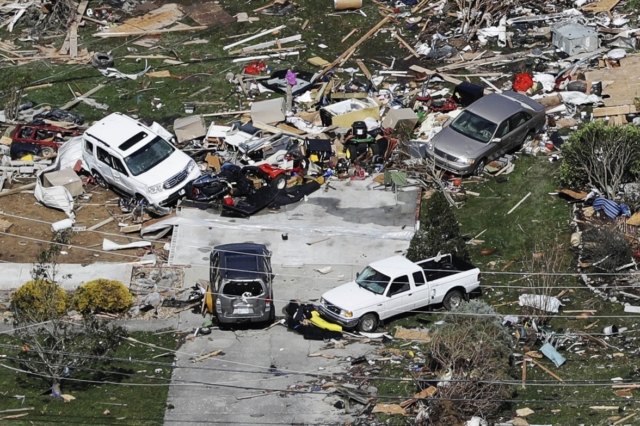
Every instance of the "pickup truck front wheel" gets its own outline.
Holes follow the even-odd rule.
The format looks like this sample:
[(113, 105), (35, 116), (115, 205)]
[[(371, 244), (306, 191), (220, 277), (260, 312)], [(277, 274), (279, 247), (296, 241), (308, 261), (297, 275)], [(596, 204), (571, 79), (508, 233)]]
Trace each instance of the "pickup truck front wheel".
[(451, 310), (461, 305), (464, 300), (463, 296), (461, 292), (457, 290), (452, 290), (447, 293), (443, 301), (443, 305), (447, 310)]
[(362, 316), (359, 321), (357, 327), (358, 331), (370, 333), (375, 331), (377, 327), (378, 323), (378, 319), (377, 319), (376, 315), (372, 314), (373, 313), (369, 313)]

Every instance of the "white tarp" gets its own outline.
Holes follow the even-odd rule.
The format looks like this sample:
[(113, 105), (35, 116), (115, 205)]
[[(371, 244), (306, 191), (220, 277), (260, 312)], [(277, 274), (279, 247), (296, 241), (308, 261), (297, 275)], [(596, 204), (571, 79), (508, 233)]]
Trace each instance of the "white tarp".
[(145, 241), (139, 241), (126, 244), (119, 244), (115, 242), (105, 238), (103, 239), (102, 250), (107, 251), (118, 250), (123, 249), (138, 248), (151, 246), (151, 242)]
[(525, 306), (530, 307), (548, 312), (554, 313), (558, 313), (559, 308), (563, 305), (558, 298), (551, 296), (538, 295), (530, 294), (523, 294), (519, 296), (519, 306)]
[(73, 211), (74, 205), (73, 195), (64, 186), (44, 187), (42, 183), (44, 175), (50, 172), (70, 168), (74, 168), (78, 161), (82, 161), (83, 167), (87, 168), (82, 157), (82, 146), (83, 140), (82, 135), (71, 139), (59, 147), (56, 162), (42, 171), (38, 175), (34, 192), (35, 198), (42, 204), (46, 206), (64, 211), (71, 220), (75, 221), (75, 215)]

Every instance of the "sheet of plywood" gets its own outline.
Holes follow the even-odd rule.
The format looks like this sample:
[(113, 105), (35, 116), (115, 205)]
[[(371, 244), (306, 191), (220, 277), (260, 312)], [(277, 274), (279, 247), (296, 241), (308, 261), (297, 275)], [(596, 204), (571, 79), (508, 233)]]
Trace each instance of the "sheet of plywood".
[(611, 11), (619, 2), (621, 0), (600, 0), (602, 1), (590, 3), (581, 7), (580, 6), (580, 10), (587, 11), (592, 13), (607, 12)]
[(183, 18), (184, 14), (179, 5), (171, 3), (162, 6), (144, 15), (125, 20), (121, 25), (109, 28), (101, 33), (137, 33), (165, 28), (175, 23)]
[(586, 72), (585, 77), (587, 81), (606, 81), (608, 85), (603, 84), (603, 88), (602, 92), (604, 104), (607, 107), (630, 105), (635, 105), (635, 98), (640, 97), (640, 76), (637, 71), (640, 66), (640, 54), (634, 54), (626, 57), (620, 60), (620, 67)]
[(220, 6), (212, 2), (206, 2), (192, 5), (186, 8), (185, 10), (189, 17), (195, 21), (199, 25), (204, 25), (209, 26), (227, 24), (236, 20), (230, 15)]

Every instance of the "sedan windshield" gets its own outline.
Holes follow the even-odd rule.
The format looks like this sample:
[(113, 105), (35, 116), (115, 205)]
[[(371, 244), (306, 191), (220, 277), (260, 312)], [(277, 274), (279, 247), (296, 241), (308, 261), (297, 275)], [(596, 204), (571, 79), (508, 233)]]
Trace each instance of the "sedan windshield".
[(484, 143), (490, 142), (496, 130), (497, 125), (475, 114), (468, 111), (464, 111), (451, 123), (450, 127), (454, 130), (468, 137)]
[(125, 158), (125, 162), (133, 175), (136, 176), (146, 172), (150, 170), (170, 156), (175, 148), (162, 138), (158, 136), (143, 147), (137, 151)]
[(356, 280), (356, 282), (359, 286), (368, 290), (376, 294), (383, 294), (391, 278), (367, 266), (359, 275)]

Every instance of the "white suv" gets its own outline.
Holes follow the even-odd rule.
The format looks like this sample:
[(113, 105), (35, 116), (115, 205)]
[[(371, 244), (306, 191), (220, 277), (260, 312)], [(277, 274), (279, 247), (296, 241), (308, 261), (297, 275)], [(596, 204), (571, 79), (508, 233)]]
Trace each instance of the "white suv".
[(200, 172), (194, 160), (150, 129), (132, 118), (120, 113), (113, 113), (93, 125), (84, 133), (83, 158), (91, 173), (99, 185), (106, 188), (111, 187), (130, 196), (145, 200), (152, 206), (164, 206), (173, 202), (185, 194), (185, 185), (199, 176)]

